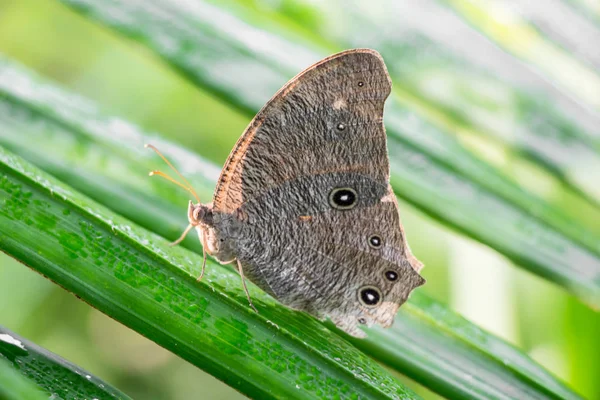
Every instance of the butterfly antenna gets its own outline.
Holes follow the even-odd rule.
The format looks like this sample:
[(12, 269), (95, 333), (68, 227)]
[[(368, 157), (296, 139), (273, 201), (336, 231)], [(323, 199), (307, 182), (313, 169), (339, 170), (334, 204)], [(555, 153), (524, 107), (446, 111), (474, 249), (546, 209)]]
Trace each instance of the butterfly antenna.
[(145, 144), (144, 148), (149, 148), (156, 152), (175, 173), (184, 181), (186, 185), (179, 182), (167, 175), (160, 171), (155, 170), (150, 172), (149, 175), (151, 176), (155, 175), (160, 176), (181, 187), (193, 195), (196, 200), (201, 203), (199, 197), (189, 182), (185, 178), (161, 153), (156, 147), (150, 144)]
[(156, 170), (149, 172), (149, 176), (159, 176), (177, 185), (187, 191), (195, 197), (198, 202), (200, 202), (199, 198), (198, 197), (194, 191), (190, 188), (173, 179), (173, 178), (160, 171)]

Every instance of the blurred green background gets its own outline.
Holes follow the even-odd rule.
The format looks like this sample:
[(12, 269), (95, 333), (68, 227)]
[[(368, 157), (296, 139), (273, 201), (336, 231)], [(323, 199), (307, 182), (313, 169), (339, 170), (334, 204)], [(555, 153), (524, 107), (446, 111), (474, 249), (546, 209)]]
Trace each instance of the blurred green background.
[[(70, 89), (97, 102), (106, 114), (114, 114), (199, 152), (221, 166), (248, 121), (248, 117), (233, 109), (214, 96), (193, 86), (147, 50), (74, 13), (58, 2), (49, 0), (0, 0), (0, 52)], [(498, 253), (445, 227), (408, 204), (400, 202), (401, 213), (413, 252), (427, 265), (423, 272), (428, 281), (423, 290), (480, 326), (516, 345), (587, 398), (600, 400), (600, 316), (564, 290), (513, 265)], [(243, 398), (232, 389), (88, 306), (52, 283), (4, 255), (0, 255), (0, 324), (79, 365), (137, 399)], [(505, 155), (500, 166), (517, 180), (524, 180), (533, 193), (552, 192), (563, 207), (585, 220), (588, 210), (558, 183), (517, 158), (506, 161)], [(249, 1), (250, 6), (268, 13), (279, 11), (290, 16), (297, 14), (307, 21), (319, 17), (309, 2), (269, 1)], [(505, 149), (493, 142), (474, 143), (473, 135), (463, 133), (464, 144), (489, 149), (482, 156), (495, 165)], [(400, 378), (419, 394), (432, 399), (437, 396), (405, 378)], [(529, 180), (520, 175), (525, 168), (534, 172)], [(378, 49), (377, 32), (373, 32), (373, 48)], [(182, 207), (182, 224), (185, 220), (185, 211)], [(590, 226), (600, 222), (592, 218)]]

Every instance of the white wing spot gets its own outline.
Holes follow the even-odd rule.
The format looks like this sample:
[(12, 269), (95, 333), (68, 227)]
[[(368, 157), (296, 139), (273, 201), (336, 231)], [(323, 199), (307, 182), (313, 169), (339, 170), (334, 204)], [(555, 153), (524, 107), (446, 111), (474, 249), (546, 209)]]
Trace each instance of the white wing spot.
[(345, 100), (340, 98), (341, 99), (336, 99), (334, 103), (333, 104), (333, 108), (336, 109), (340, 109), (346, 107), (346, 103)]

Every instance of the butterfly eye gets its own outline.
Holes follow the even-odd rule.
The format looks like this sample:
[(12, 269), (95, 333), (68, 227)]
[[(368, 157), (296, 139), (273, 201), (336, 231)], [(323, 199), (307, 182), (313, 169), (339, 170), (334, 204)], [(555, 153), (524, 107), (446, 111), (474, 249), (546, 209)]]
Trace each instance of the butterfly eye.
[(199, 221), (200, 219), (200, 213), (201, 209), (202, 208), (198, 207), (193, 211), (193, 217), (195, 221)]
[(336, 188), (331, 191), (329, 197), (329, 202), (332, 207), (338, 209), (343, 210), (347, 210), (352, 208), (356, 205), (358, 197), (356, 191), (351, 188)]
[(389, 270), (385, 272), (385, 277), (390, 281), (395, 281), (398, 279), (398, 275), (395, 271)]
[(382, 296), (380, 290), (375, 287), (371, 286), (367, 286), (359, 289), (359, 301), (364, 305), (368, 307), (373, 307), (380, 303)]
[(373, 235), (368, 238), (368, 242), (369, 246), (376, 249), (381, 247), (383, 243), (381, 237), (377, 235)]

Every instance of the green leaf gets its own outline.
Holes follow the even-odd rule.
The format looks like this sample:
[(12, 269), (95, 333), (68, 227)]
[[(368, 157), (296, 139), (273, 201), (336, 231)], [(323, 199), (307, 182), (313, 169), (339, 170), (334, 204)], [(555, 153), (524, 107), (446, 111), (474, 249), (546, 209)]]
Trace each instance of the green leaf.
[[(5, 328), (0, 326), (0, 360), (6, 359), (10, 365), (48, 394), (63, 399), (71, 398), (76, 399), (130, 399), (125, 394), (113, 388), (105, 382), (73, 364), (23, 338)], [(23, 395), (19, 397), (13, 397), (19, 399), (30, 399), (29, 395)], [(0, 394), (3, 386), (0, 382)]]
[(358, 348), (390, 367), (404, 373), (430, 389), (448, 398), (459, 399), (580, 399), (580, 397), (550, 374), (542, 367), (511, 345), (481, 329), (419, 292), (416, 292), (400, 310), (395, 323), (390, 329), (375, 329), (367, 340), (358, 340), (349, 338)]
[(567, 4), (573, 7), (575, 11), (576, 11), (588, 19), (593, 23), (600, 29), (600, 8), (597, 3), (591, 2), (587, 0), (565, 0)]
[(260, 314), (249, 309), (238, 275), (209, 261), (207, 274), (201, 283), (196, 282), (202, 258), (182, 248), (169, 249), (166, 242), (104, 208), (5, 150), (0, 150), (0, 248), (113, 318), (121, 322), (251, 397), (260, 398), (331, 398), (337, 396), (373, 398), (419, 398), (400, 384), (383, 369), (340, 337), (332, 333), (311, 317), (284, 308), (254, 286), (249, 289)]
[[(146, 135), (133, 125), (119, 119), (103, 116), (89, 101), (70, 95), (51, 85), (42, 83), (14, 65), (11, 69), (11, 82), (20, 89), (19, 101), (12, 97), (0, 100), (0, 142), (90, 196), (107, 203), (140, 224), (174, 240), (185, 226), (187, 196), (184, 191), (174, 191), (171, 184), (148, 178), (146, 173), (162, 162), (150, 151), (142, 148), (144, 142), (155, 143), (190, 180), (193, 186), (207, 199), (220, 170), (200, 158), (176, 146)], [(417, 294), (403, 307), (394, 326), (388, 330), (372, 329), (367, 340), (354, 342), (368, 354), (450, 398), (504, 398), (502, 394), (509, 387), (520, 398), (579, 398), (575, 394), (526, 356), (517, 350), (454, 314), (438, 303)], [(278, 306), (286, 322), (276, 322), (282, 329), (292, 322), (298, 338), (311, 337), (320, 326), (305, 323), (311, 319)], [(236, 276), (230, 284), (220, 286), (238, 288), (237, 298), (241, 304), (240, 309), (247, 310), (243, 294), (239, 293), (239, 282)], [(201, 261), (195, 256), (186, 270), (196, 277)], [(192, 238), (184, 244), (190, 247), (199, 245), (197, 238)], [(214, 274), (221, 269), (211, 264), (207, 268)], [(99, 284), (98, 291), (108, 290), (104, 284)], [(109, 197), (122, 192), (116, 200)], [(157, 210), (157, 203), (164, 209)]]
[[(535, 12), (529, 16), (519, 13), (519, 8), (507, 7), (501, 10), (493, 7), (493, 3), (480, 0), (475, 1), (455, 0), (444, 0), (448, 5), (455, 9), (457, 13), (496, 43), (515, 56), (534, 66), (545, 74), (551, 80), (564, 88), (596, 110), (600, 110), (600, 75), (594, 66), (573, 56), (564, 50), (565, 43), (558, 43), (555, 37), (550, 37), (539, 31), (534, 22)], [(578, 35), (582, 32), (584, 27), (578, 18), (572, 12), (568, 3), (563, 3), (564, 10), (556, 18), (563, 24), (579, 24)], [(545, 10), (546, 15), (556, 11), (556, 6)], [(588, 49), (595, 52), (596, 48), (593, 39)], [(595, 32), (588, 34), (592, 39), (598, 31), (591, 26)], [(585, 51), (579, 46), (578, 51), (585, 55)]]
[[(570, 290), (593, 307), (600, 307), (600, 238), (568, 219), (542, 201), (530, 195), (460, 146), (455, 139), (400, 107), (393, 96), (386, 112), (393, 187), (398, 195), (447, 224), (496, 249), (529, 270)], [(198, 2), (192, 6), (181, 3), (132, 3), (116, 0), (99, 3), (86, 0), (62, 0), (90, 18), (111, 26), (123, 34), (145, 43), (163, 57), (193, 82), (216, 93), (229, 103), (251, 113), (256, 112), (289, 78), (325, 54), (325, 50), (316, 43), (286, 41), (282, 36), (270, 35), (218, 7)], [(252, 40), (257, 35), (268, 37), (269, 46), (257, 49)]]
[(4, 359), (0, 358), (0, 398), (7, 400), (20, 400), (24, 399), (33, 400), (47, 400), (47, 395), (38, 387), (18, 372)]

